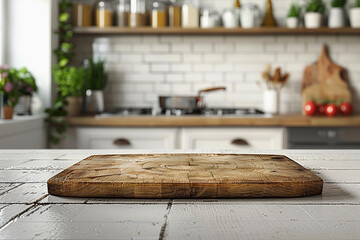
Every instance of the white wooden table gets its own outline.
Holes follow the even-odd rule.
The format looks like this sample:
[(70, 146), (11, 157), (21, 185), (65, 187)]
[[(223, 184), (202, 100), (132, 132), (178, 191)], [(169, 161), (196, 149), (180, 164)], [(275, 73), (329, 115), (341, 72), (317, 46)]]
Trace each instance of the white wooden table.
[(0, 155), (0, 239), (207, 239), (360, 239), (360, 150), (352, 151), (292, 151), (265, 152), (261, 153), (284, 154), (297, 161), (304, 166), (311, 169), (325, 181), (323, 195), (292, 199), (240, 199), (218, 200), (168, 200), (94, 199), (78, 199), (49, 196), (47, 192), (46, 181), (52, 176), (91, 154), (134, 153), (125, 151), (43, 150), (18, 151), (14, 150), (1, 150)]

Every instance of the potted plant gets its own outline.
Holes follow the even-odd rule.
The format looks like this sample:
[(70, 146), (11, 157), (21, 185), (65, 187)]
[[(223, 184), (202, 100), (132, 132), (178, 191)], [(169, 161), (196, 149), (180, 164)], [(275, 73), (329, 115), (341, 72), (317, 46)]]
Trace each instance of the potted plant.
[(86, 77), (86, 73), (83, 67), (79, 67), (79, 68), (71, 66), (71, 67), (68, 66), (60, 68), (55, 66), (53, 70), (54, 78), (55, 81), (58, 85), (58, 92), (61, 96), (61, 97), (65, 99), (65, 109), (69, 116), (76, 116), (80, 114), (81, 107), (82, 103), (82, 98), (84, 91), (84, 85)]
[(331, 5), (331, 7), (329, 15), (328, 27), (331, 28), (337, 28), (344, 27), (345, 25), (345, 20), (344, 7), (347, 1), (348, 0), (332, 0)]
[(86, 76), (87, 74), (85, 85), (86, 90), (83, 105), (82, 112), (86, 114), (93, 114), (100, 113), (104, 111), (104, 98), (103, 89), (105, 88), (107, 80), (107, 74), (105, 70), (105, 61), (103, 60), (94, 61), (93, 58), (84, 60), (84, 67), (86, 71)]
[(31, 103), (32, 95), (33, 93), (38, 91), (38, 88), (36, 84), (36, 81), (33, 75), (29, 72), (27, 68), (22, 68), (18, 70), (17, 70), (15, 74), (15, 75), (18, 80), (18, 87), (20, 94), (19, 102), (18, 103), (15, 109), (16, 114), (26, 115), (30, 115), (31, 113)]
[(18, 87), (18, 81), (16, 77), (16, 70), (12, 68), (11, 69), (8, 65), (4, 65), (0, 67), (1, 80), (0, 83), (0, 92), (4, 95), (4, 99), (3, 114), (4, 119), (12, 119), (13, 117), (14, 108), (18, 102), (19, 96), (20, 95)]
[(350, 14), (350, 19), (351, 27), (356, 28), (360, 28), (360, 0), (355, 0), (355, 4), (350, 10), (349, 16)]
[(299, 23), (299, 18), (301, 10), (301, 7), (296, 4), (292, 4), (289, 10), (288, 17), (287, 15), (286, 23), (288, 28), (297, 28)]
[(305, 14), (305, 27), (308, 28), (317, 28), (321, 27), (322, 23), (323, 14), (325, 11), (325, 4), (323, 0), (308, 0), (305, 5), (305, 9), (306, 13)]

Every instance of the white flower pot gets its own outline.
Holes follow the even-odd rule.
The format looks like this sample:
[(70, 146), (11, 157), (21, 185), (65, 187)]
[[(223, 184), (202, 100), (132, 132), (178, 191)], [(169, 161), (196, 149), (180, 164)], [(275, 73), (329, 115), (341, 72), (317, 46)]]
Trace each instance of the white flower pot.
[(287, 27), (290, 28), (296, 28), (298, 27), (298, 23), (299, 21), (297, 17), (288, 17), (286, 20)]
[(332, 8), (330, 9), (329, 18), (328, 27), (331, 28), (340, 28), (345, 26), (345, 17), (343, 8)]
[(350, 9), (350, 14), (349, 12), (350, 17), (350, 21), (352, 29), (353, 28), (360, 28), (360, 8), (354, 8)]
[(279, 91), (272, 89), (265, 89), (263, 93), (263, 110), (265, 113), (272, 114), (279, 114), (280, 106), (280, 95)]
[(308, 28), (317, 28), (321, 27), (322, 23), (322, 15), (321, 13), (313, 12), (309, 12), (305, 14), (305, 27)]

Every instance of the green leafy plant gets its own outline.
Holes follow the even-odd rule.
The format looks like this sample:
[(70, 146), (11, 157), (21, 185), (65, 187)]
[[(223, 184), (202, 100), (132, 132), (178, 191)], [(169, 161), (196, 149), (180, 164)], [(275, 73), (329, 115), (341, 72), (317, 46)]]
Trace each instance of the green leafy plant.
[(38, 91), (38, 87), (35, 79), (31, 72), (29, 72), (27, 68), (22, 68), (18, 70), (17, 70), (15, 74), (16, 78), (20, 81), (18, 81), (20, 94), (23, 95), (32, 95), (33, 92), (37, 92)]
[(84, 62), (84, 67), (86, 71), (87, 76), (85, 86), (86, 89), (95, 90), (102, 90), (105, 88), (107, 81), (107, 74), (105, 71), (105, 61), (103, 60), (98, 60), (96, 63), (91, 57), (90, 59), (86, 59)]
[(355, 0), (355, 4), (354, 7), (356, 8), (360, 8), (360, 0)]
[(15, 107), (18, 102), (18, 100), (20, 96), (19, 85), (19, 81), (16, 77), (16, 74), (17, 70), (13, 68), (11, 68), (7, 65), (4, 65), (0, 67), (1, 80), (0, 81), (0, 92), (4, 94), (5, 100), (4, 104), (7, 106), (11, 107)]
[(55, 66), (53, 70), (53, 74), (56, 84), (57, 82), (58, 88), (58, 92), (61, 97), (65, 98), (69, 96), (80, 97), (83, 95), (84, 91), (84, 87), (86, 76), (86, 71), (81, 67), (77, 68), (75, 67), (71, 67), (67, 66), (62, 68), (58, 66)]
[(332, 0), (331, 5), (333, 8), (343, 8), (346, 4), (347, 0)]
[(323, 0), (308, 0), (305, 4), (305, 11), (307, 12), (311, 12), (324, 13), (326, 8), (326, 6)]
[[(78, 72), (73, 69), (69, 70), (68, 65), (74, 55), (73, 50), (73, 43), (71, 42), (73, 35), (73, 26), (70, 21), (70, 14), (73, 8), (73, 3), (69, 0), (61, 0), (59, 3), (58, 30), (54, 32), (59, 36), (59, 43), (58, 48), (54, 50), (54, 52), (57, 58), (57, 64), (53, 68), (53, 73), (55, 81), (63, 86), (57, 89), (57, 97), (52, 107), (45, 110), (48, 115), (46, 122), (49, 124), (48, 139), (51, 144), (58, 144), (63, 137), (62, 136), (66, 131), (68, 127), (66, 120), (67, 113), (66, 108), (67, 104), (66, 97), (70, 92), (66, 86), (69, 86), (64, 75), (65, 72)], [(72, 81), (73, 84), (76, 81)], [(76, 94), (77, 90), (75, 90)]]
[(288, 13), (288, 17), (292, 17), (299, 18), (301, 10), (301, 7), (300, 6), (296, 4), (292, 4), (290, 8)]

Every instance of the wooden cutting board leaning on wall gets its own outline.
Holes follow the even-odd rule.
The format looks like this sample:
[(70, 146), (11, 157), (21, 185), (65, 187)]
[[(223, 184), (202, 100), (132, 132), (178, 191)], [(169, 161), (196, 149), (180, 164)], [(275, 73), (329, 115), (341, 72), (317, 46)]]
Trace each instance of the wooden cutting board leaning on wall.
[(90, 156), (53, 177), (48, 182), (48, 192), (53, 195), (73, 197), (108, 197), (131, 198), (240, 198), (263, 197), (298, 197), (321, 194), (323, 185), (322, 179), (285, 156), (271, 155), (209, 154), (137, 154), (135, 155), (120, 155)]
[(346, 69), (332, 62), (328, 54), (328, 48), (325, 44), (319, 58), (317, 62), (305, 68), (303, 76), (302, 85), (302, 107), (309, 101), (313, 101), (318, 104), (331, 102), (332, 103), (351, 102), (351, 93), (348, 86), (348, 75)]

